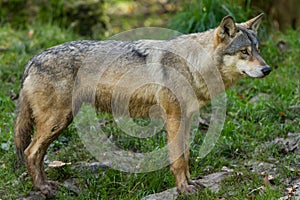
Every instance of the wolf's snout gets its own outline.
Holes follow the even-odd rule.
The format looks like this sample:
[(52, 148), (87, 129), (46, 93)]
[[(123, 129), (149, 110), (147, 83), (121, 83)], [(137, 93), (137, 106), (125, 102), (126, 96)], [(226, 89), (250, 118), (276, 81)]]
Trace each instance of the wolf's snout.
[(268, 65), (266, 68), (265, 66), (262, 70), (263, 75), (264, 73), (264, 76), (268, 75), (271, 71), (271, 69)]

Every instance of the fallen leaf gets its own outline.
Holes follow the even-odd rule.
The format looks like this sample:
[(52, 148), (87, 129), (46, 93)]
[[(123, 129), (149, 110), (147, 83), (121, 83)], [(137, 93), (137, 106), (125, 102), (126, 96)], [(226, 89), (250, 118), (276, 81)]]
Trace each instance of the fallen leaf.
[(71, 165), (71, 162), (67, 163), (65, 163), (61, 161), (53, 161), (49, 163), (48, 166), (49, 167), (53, 167), (53, 168), (57, 167), (61, 167), (67, 165)]
[(279, 112), (279, 116), (282, 117), (287, 117), (287, 114), (283, 112)]
[(265, 176), (263, 182), (264, 186), (266, 186), (270, 184), (268, 177), (269, 176)]
[(250, 191), (248, 195), (250, 195), (256, 192), (260, 192), (259, 193), (261, 196), (264, 192), (265, 188), (264, 186), (261, 186), (257, 188)]
[(245, 97), (241, 94), (239, 92), (238, 96), (240, 98), (238, 99), (245, 100)]
[(286, 189), (288, 193), (288, 194), (292, 194), (293, 192), (293, 187), (289, 187), (291, 188), (286, 188)]
[(236, 175), (239, 176), (243, 176), (243, 172), (237, 172)]
[(266, 176), (266, 172), (264, 171), (259, 174), (262, 176)]
[(32, 38), (34, 34), (34, 30), (30, 29), (32, 30), (29, 30), (27, 34), (29, 38)]
[(287, 44), (286, 43), (286, 42), (282, 40), (278, 42), (277, 45), (280, 51), (280, 53), (285, 53), (287, 50), (291, 49), (291, 46)]
[(287, 196), (286, 196), (279, 198), (279, 200), (287, 200), (291, 199)]
[(225, 166), (223, 166), (221, 170), (221, 171), (226, 172), (233, 172), (234, 170), (229, 168)]
[(203, 117), (198, 117), (199, 123), (205, 126), (209, 126), (209, 124), (206, 119), (202, 118)]
[(272, 175), (268, 175), (268, 180), (270, 181), (274, 180), (274, 176)]

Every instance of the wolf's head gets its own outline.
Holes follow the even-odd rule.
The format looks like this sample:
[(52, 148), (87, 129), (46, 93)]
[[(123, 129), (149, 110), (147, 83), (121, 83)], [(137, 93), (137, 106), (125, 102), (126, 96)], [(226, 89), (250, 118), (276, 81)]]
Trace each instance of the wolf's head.
[(257, 33), (258, 28), (263, 15), (262, 13), (256, 17), (243, 23), (237, 24), (231, 16), (224, 17), (222, 21), (215, 31), (215, 47), (218, 53), (219, 59), (221, 63), (221, 70), (225, 76), (229, 79), (234, 79), (242, 75), (246, 75), (250, 77), (258, 78), (262, 78), (268, 75), (271, 71), (270, 67), (266, 63), (260, 55), (260, 44), (258, 40)]

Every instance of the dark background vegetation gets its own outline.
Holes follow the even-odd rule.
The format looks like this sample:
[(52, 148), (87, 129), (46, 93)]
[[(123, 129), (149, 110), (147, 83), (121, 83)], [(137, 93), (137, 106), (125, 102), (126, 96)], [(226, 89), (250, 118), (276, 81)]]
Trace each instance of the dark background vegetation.
[[(300, 78), (299, 74), (300, 36), (299, 32), (300, 4), (298, 0), (192, 0), (185, 1), (169, 0), (52, 0), (0, 0), (0, 163), (0, 199), (15, 199), (27, 196), (34, 189), (24, 167), (16, 167), (13, 140), (13, 125), (16, 115), (16, 104), (24, 65), (33, 55), (47, 48), (67, 41), (83, 39), (104, 39), (117, 33), (139, 27), (152, 26), (166, 27), (185, 33), (197, 32), (216, 27), (225, 15), (232, 15), (237, 21), (241, 22), (262, 12), (266, 14), (260, 33), (262, 40), (262, 54), (273, 70), (269, 77), (262, 80), (244, 79), (236, 86), (227, 91), (228, 101), (226, 122), (221, 137), (213, 151), (203, 160), (196, 160), (197, 152), (206, 130), (200, 128), (191, 149), (191, 162), (192, 178), (220, 171), (224, 165), (235, 170), (234, 175), (223, 181), (219, 192), (215, 193), (205, 189), (188, 198), (191, 199), (272, 199), (276, 199), (287, 194), (286, 190), (295, 180), (299, 180), (299, 153), (282, 151), (282, 147), (272, 142), (277, 138), (286, 138), (291, 133), (299, 133)], [(62, 188), (56, 198), (61, 199), (140, 199), (149, 194), (162, 191), (174, 186), (174, 180), (168, 168), (145, 174), (128, 174), (110, 169), (93, 171), (88, 170), (82, 171), (75, 170), (74, 166), (96, 161), (85, 149), (72, 125), (60, 138), (51, 145), (46, 162), (59, 160), (73, 164), (60, 168), (51, 168), (46, 165), (46, 172), (51, 179), (62, 183), (68, 179), (78, 192)], [(145, 142), (127, 137), (112, 123), (105, 127), (108, 134), (113, 134), (125, 148), (143, 152), (148, 149), (147, 145), (162, 145), (165, 137), (151, 138)], [(266, 163), (272, 166), (270, 170), (263, 171), (276, 177), (271, 183), (264, 184), (264, 176), (251, 168), (259, 163)], [(208, 106), (202, 113), (210, 111)], [(255, 189), (263, 187), (263, 191)], [(111, 119), (111, 116), (102, 116)]]
[[(236, 1), (232, 0), (189, 0), (185, 1), (167, 0), (142, 0), (138, 1), (130, 0), (113, 0), (109, 1), (101, 0), (29, 0), (25, 1), (19, 0), (1, 0), (0, 5), (1, 9), (0, 14), (1, 23), (9, 23), (12, 27), (24, 29), (26, 26), (39, 23), (43, 24), (48, 23), (57, 25), (62, 28), (71, 30), (78, 34), (91, 37), (104, 37), (106, 33), (112, 29), (118, 29), (114, 26), (121, 26), (120, 30), (126, 29), (122, 24), (135, 17), (137, 21), (132, 25), (128, 25), (132, 28), (135, 25), (139, 26), (160, 25), (164, 25), (169, 21), (170, 27), (174, 28), (184, 33), (203, 31), (216, 26), (225, 15), (230, 15), (239, 20), (244, 20), (260, 12), (266, 13), (272, 28), (283, 31), (289, 28), (296, 29), (300, 23), (300, 16), (299, 12), (300, 6), (298, 0), (240, 0)], [(172, 20), (166, 18), (176, 15)], [(147, 21), (150, 15), (153, 21)], [(129, 18), (123, 18), (119, 16), (125, 16)]]

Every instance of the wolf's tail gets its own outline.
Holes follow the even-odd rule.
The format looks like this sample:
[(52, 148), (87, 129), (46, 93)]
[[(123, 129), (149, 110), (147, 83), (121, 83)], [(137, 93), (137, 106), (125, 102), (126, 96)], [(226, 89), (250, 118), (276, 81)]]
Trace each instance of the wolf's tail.
[(19, 161), (24, 163), (25, 159), (24, 158), (24, 152), (26, 148), (27, 148), (31, 141), (31, 135), (33, 131), (34, 120), (32, 114), (32, 110), (29, 103), (27, 98), (26, 95), (22, 94), (21, 90), (19, 101), (17, 118), (16, 120), (14, 132), (15, 133), (14, 138), (15, 145), (16, 149), (16, 153), (18, 157)]

